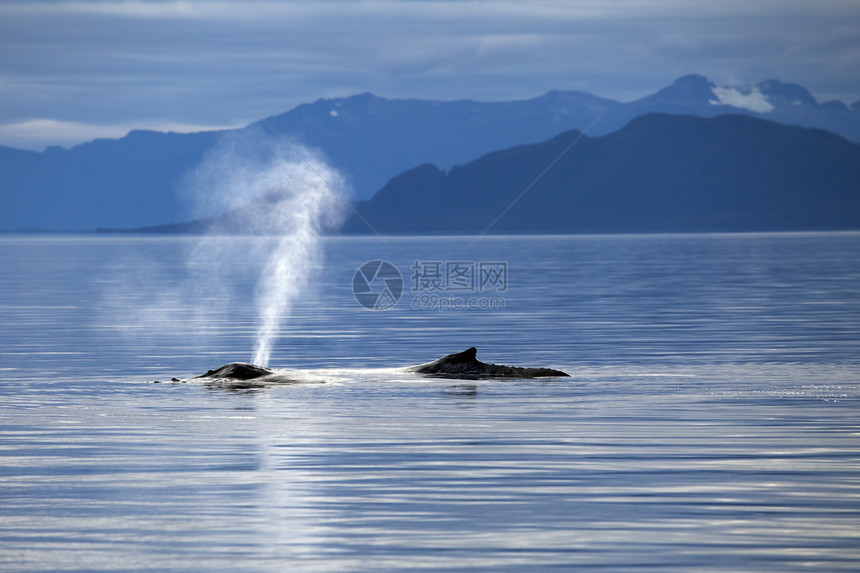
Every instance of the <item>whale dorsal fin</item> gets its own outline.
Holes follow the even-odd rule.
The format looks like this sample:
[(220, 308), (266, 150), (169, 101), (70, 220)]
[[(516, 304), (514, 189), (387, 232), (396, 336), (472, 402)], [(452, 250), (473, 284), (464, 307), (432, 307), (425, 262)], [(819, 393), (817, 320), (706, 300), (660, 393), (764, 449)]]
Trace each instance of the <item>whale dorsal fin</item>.
[(449, 361), (454, 362), (473, 362), (477, 360), (476, 355), (477, 351), (476, 347), (471, 347), (466, 350), (462, 352), (454, 354), (449, 355), (445, 358)]

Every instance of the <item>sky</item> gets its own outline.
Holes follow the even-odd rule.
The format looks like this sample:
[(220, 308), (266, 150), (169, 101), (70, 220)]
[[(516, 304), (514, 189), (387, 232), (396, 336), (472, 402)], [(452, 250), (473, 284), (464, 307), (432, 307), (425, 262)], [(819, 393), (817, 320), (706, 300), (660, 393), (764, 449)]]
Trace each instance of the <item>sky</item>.
[(237, 127), (321, 98), (343, 97), (365, 92), (391, 98), (506, 100), (534, 97), (551, 90), (579, 90), (623, 101), (645, 96), (690, 73), (701, 73), (722, 86), (777, 79), (806, 86), (820, 102), (837, 98), (849, 104), (860, 100), (860, 2), (854, 0), (351, 0), (243, 1), (187, 0), (132, 1), (0, 0), (0, 145), (40, 150), (49, 145), (71, 145), (99, 137), (121, 137), (132, 128), (183, 131)]

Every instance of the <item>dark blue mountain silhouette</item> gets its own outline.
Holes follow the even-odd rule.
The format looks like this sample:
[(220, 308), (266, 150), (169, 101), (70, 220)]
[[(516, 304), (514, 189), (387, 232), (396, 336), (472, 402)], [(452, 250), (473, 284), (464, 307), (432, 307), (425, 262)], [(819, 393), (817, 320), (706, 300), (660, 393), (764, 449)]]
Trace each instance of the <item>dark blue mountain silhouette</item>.
[[(786, 124), (823, 128), (860, 142), (860, 104), (849, 108), (839, 102), (818, 103), (803, 87), (774, 81), (738, 88), (720, 88), (701, 76), (685, 76), (661, 91), (633, 102), (622, 103), (580, 92), (552, 92), (529, 100), (505, 102), (390, 100), (367, 94), (338, 99), (322, 99), (236, 131), (250, 131), (262, 139), (284, 136), (322, 151), (352, 184), (357, 199), (369, 198), (394, 176), (417, 165), (430, 162), (446, 170), (498, 149), (543, 141), (566, 130), (591, 128), (588, 135), (603, 135), (617, 131), (633, 119), (652, 112), (694, 115), (704, 117), (741, 113)], [(39, 228), (55, 230), (86, 230), (102, 227), (140, 227), (188, 220), (195, 215), (177, 192), (183, 177), (221, 137), (221, 131), (186, 134), (134, 131), (121, 139), (97, 140), (68, 149), (53, 147), (39, 153), (0, 147), (0, 193), (4, 208), (0, 212), (0, 230)]]
[[(385, 234), (456, 233), (520, 233), (658, 232), (860, 229), (860, 145), (822, 130), (793, 127), (742, 116), (697, 117), (654, 114), (637, 118), (620, 131), (600, 137), (582, 137), (533, 185), (535, 178), (581, 135), (573, 130), (541, 143), (495, 152), (446, 172), (433, 165), (422, 165), (397, 176), (370, 200), (358, 203), (357, 210), (377, 232)], [(360, 217), (353, 215), (343, 229), (354, 234), (372, 232)]]

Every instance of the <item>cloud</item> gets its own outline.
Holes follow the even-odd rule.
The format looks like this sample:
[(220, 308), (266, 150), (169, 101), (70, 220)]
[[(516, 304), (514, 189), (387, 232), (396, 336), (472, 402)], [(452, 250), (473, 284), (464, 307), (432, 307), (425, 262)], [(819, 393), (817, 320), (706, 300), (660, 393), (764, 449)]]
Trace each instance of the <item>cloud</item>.
[(0, 140), (5, 145), (25, 149), (40, 150), (44, 149), (46, 140), (55, 145), (68, 146), (99, 138), (121, 138), (134, 129), (146, 129), (155, 131), (183, 133), (229, 129), (239, 125), (218, 126), (166, 123), (150, 123), (144, 122), (134, 125), (100, 125), (45, 119), (36, 119), (22, 122), (0, 125)]
[(536, 96), (552, 89), (576, 89), (625, 100), (643, 96), (690, 72), (702, 73), (718, 83), (755, 83), (773, 77), (807, 86), (823, 101), (836, 98), (851, 102), (860, 99), (860, 64), (856, 56), (860, 25), (860, 3), (853, 0), (782, 0), (703, 2), (680, 0), (530, 0), (360, 0), (252, 1), (182, 0), (109, 2), (108, 1), (54, 1), (0, 2), (0, 124), (24, 124), (45, 118), (64, 123), (118, 127), (161, 124), (236, 125), (322, 97), (345, 96), (367, 91), (388, 97), (503, 100)]

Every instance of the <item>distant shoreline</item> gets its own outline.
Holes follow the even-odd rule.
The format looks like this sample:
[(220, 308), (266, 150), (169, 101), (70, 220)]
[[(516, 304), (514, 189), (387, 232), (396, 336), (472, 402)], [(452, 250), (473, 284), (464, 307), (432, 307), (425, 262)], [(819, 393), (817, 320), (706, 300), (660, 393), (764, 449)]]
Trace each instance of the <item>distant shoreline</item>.
[[(671, 236), (692, 236), (791, 235), (860, 234), (860, 229), (827, 229), (761, 230), (709, 230), (687, 231), (617, 231), (595, 232), (547, 233), (536, 232), (471, 234), (459, 233), (383, 234), (364, 233), (360, 234), (336, 233), (325, 233), (320, 236), (327, 238), (371, 239), (376, 238), (455, 238), (459, 237), (473, 239), (514, 237), (526, 239), (530, 238), (639, 236), (646, 237)], [(34, 230), (0, 230), (0, 238), (21, 237), (82, 237), (99, 238), (122, 237), (151, 237), (155, 238), (225, 236), (247, 238), (280, 237), (285, 235), (258, 233), (226, 233), (156, 232), (114, 229), (78, 230)]]

